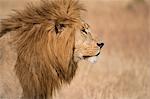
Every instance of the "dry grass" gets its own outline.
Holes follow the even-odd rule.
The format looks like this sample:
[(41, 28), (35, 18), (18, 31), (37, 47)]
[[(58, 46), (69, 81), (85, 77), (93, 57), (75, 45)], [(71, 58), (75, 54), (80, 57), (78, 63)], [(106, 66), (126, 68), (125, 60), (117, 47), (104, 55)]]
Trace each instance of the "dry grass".
[[(55, 95), (57, 96), (53, 99), (150, 99), (150, 43), (150, 14), (149, 16), (150, 10), (150, 4), (149, 0), (91, 0), (82, 0), (86, 7), (87, 7), (88, 11), (85, 15), (86, 16), (86, 20), (90, 23), (92, 27), (94, 32), (98, 35), (98, 38), (102, 38), (105, 43), (105, 46), (100, 57), (99, 61), (93, 65), (88, 63), (84, 61), (79, 63), (79, 68), (76, 76), (70, 85), (64, 85), (64, 88)], [(15, 8), (20, 9), (24, 5), (22, 2), (27, 2), (24, 0), (0, 0), (0, 18), (5, 18), (8, 13), (10, 13), (10, 10)], [(21, 3), (14, 2), (16, 1)]]

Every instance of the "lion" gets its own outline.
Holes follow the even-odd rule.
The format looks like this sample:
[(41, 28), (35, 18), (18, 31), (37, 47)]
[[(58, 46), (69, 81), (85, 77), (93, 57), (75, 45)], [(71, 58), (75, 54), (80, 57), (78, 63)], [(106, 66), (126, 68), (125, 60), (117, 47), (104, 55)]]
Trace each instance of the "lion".
[(31, 4), (27, 6), (24, 10), (19, 11), (15, 11), (15, 13), (8, 18), (1, 21), (0, 42), (0, 98), (17, 99), (19, 98), (24, 99), (52, 99), (54, 93), (61, 88), (61, 85), (65, 83), (70, 83), (76, 73), (78, 66), (78, 62), (82, 60), (87, 60), (93, 63), (99, 55), (104, 44), (98, 42), (94, 39), (90, 30), (90, 26), (81, 18), (82, 11), (85, 11), (84, 6), (78, 2), (80, 1), (72, 0), (56, 0), (54, 1), (42, 0), (38, 6)]

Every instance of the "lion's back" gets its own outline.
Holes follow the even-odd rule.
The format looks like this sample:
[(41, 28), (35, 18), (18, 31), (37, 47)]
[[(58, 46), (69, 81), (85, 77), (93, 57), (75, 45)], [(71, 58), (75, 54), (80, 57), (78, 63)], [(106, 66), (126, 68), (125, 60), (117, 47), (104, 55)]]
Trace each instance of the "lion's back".
[(16, 50), (15, 52), (15, 48), (10, 42), (10, 38), (11, 40), (10, 34), (8, 34), (4, 35), (4, 36), (0, 38), (0, 98), (4, 98), (13, 99), (20, 97), (17, 95), (21, 95), (22, 91), (18, 80), (16, 75), (15, 74), (14, 68), (17, 57)]

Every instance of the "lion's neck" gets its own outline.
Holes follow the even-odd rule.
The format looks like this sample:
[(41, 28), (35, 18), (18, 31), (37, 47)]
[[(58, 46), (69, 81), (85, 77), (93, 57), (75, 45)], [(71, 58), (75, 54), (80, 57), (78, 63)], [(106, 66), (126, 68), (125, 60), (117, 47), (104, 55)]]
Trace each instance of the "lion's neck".
[(52, 92), (57, 88), (59, 88), (59, 83), (60, 85), (58, 77), (52, 73), (52, 71), (50, 67), (42, 65), (37, 65), (33, 67), (31, 67), (31, 65), (26, 64), (22, 62), (21, 63), (18, 59), (18, 62), (15, 67), (16, 69), (16, 76), (17, 74), (19, 81), (20, 79), (21, 86), (23, 90), (23, 97), (26, 98), (31, 99), (29, 98), (34, 99), (47, 99), (47, 97), (52, 96)]
[(17, 75), (19, 80), (21, 84), (21, 86), (23, 90), (23, 96), (24, 98), (33, 99), (46, 99), (52, 97), (53, 93), (56, 90), (54, 89), (59, 89), (62, 82), (65, 82), (70, 83), (70, 82), (75, 74), (75, 72), (77, 68), (77, 64), (73, 62), (71, 62), (67, 72), (59, 72), (55, 70), (51, 67), (54, 67), (50, 65), (49, 66), (43, 63), (39, 63), (35, 65), (36, 64), (27, 64), (22, 58), (18, 58), (15, 68), (16, 70), (16, 75)]

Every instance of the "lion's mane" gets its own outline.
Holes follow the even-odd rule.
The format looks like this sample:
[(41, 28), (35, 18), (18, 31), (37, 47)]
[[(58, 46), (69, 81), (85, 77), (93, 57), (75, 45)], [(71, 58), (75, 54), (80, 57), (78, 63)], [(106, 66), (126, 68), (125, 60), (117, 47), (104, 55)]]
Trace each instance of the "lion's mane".
[[(72, 79), (75, 74), (77, 67), (77, 63), (73, 59), (73, 54), (75, 39), (75, 24), (81, 20), (80, 11), (84, 10), (81, 4), (74, 0), (59, 0), (51, 1), (43, 0), (39, 6), (34, 6), (33, 4), (29, 4), (25, 9), (21, 11), (17, 11), (12, 15), (8, 18), (1, 21), (1, 28), (0, 37), (7, 33), (11, 31), (15, 31), (14, 36), (13, 42), (16, 46), (18, 56), (15, 67), (15, 71), (20, 83), (23, 90), (23, 98), (32, 99), (44, 99), (52, 96), (52, 95), (55, 90), (60, 88), (61, 84), (65, 82), (69, 83)], [(73, 28), (64, 33), (66, 35), (61, 37), (57, 36), (56, 29), (56, 24), (64, 24), (64, 23)]]

